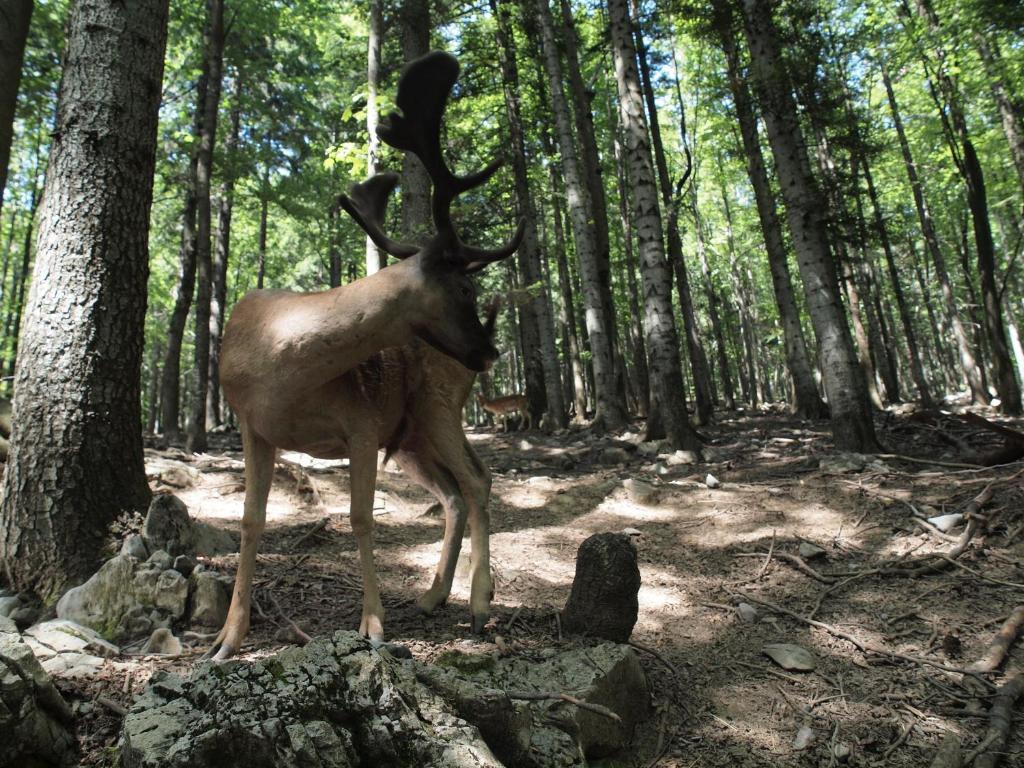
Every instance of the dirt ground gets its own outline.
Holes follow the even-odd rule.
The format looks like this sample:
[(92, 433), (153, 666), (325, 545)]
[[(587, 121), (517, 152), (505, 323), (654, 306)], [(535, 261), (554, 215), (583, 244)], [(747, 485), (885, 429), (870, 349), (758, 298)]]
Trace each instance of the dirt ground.
[[(959, 466), (964, 456), (999, 448), (1003, 436), (950, 415), (887, 414), (877, 425), (887, 451), (920, 460), (870, 457), (863, 469), (840, 472), (822, 470), (820, 460), (835, 457), (825, 423), (798, 422), (778, 411), (719, 414), (714, 426), (702, 430), (712, 450), (711, 462), (654, 471), (655, 460), (633, 452), (635, 433), (595, 439), (581, 428), (557, 435), (472, 429), (468, 437), (494, 474), (491, 547), (496, 590), (491, 621), (481, 639), (470, 634), (466, 569), (460, 565), (451, 601), (429, 618), (417, 614), (413, 600), (429, 585), (440, 548), (443, 519), (431, 508), (434, 499), (391, 466), (378, 473), (376, 555), (387, 614), (386, 634), (426, 661), (453, 647), (480, 653), (497, 653), (499, 635), (508, 652), (525, 655), (575, 642), (562, 634), (558, 616), (571, 588), (577, 546), (593, 533), (628, 530), (638, 547), (642, 579), (639, 620), (633, 635), (649, 677), (655, 707), (631, 754), (613, 764), (633, 766), (928, 766), (945, 734), (956, 734), (968, 753), (987, 737), (989, 705), (1008, 668), (1024, 668), (1024, 650), (1017, 643), (999, 670), (965, 686), (962, 670), (983, 656), (999, 627), (1024, 599), (1024, 482), (1020, 462), (987, 469)], [(359, 626), (360, 584), (356, 547), (347, 522), (348, 475), (336, 462), (315, 462), (287, 453), (277, 470), (257, 572), (257, 615), (243, 656), (258, 657), (279, 650), (290, 635), (282, 612), (311, 635)], [(194, 647), (177, 660), (135, 655), (89, 685), (60, 682), (82, 714), (79, 730), (87, 766), (105, 763), (119, 727), (118, 704), (127, 705), (156, 667), (186, 670), (207, 647), (203, 638), (193, 638)], [(240, 461), (237, 436), (218, 436), (221, 453), (185, 462), (175, 452), (148, 451), (150, 469), (181, 463), (194, 469), (188, 488), (169, 487), (154, 479), (153, 490), (176, 492), (195, 516), (238, 533), (244, 487)], [(992, 493), (975, 515), (968, 549), (955, 560), (938, 557), (953, 550), (965, 528), (935, 534), (914, 519), (964, 511), (987, 487)], [(798, 643), (817, 659), (813, 672), (783, 671), (761, 652), (770, 643)], [(1024, 767), (1024, 731), (1017, 720), (1002, 765)], [(633, 457), (626, 463), (605, 464), (602, 453), (607, 446), (625, 447)], [(643, 504), (622, 485), (629, 478), (655, 487)], [(235, 555), (212, 559), (215, 567), (233, 573)], [(743, 619), (735, 608), (742, 601), (758, 610), (752, 621)], [(709, 472), (721, 483), (716, 489), (705, 483)]]

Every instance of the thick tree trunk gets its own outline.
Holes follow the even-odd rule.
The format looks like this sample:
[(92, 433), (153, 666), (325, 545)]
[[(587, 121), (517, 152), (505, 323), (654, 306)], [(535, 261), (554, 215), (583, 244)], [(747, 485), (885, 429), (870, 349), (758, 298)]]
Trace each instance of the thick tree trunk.
[(635, 226), (644, 292), (644, 329), (647, 346), (650, 387), (651, 413), (658, 415), (666, 436), (676, 448), (700, 451), (701, 442), (689, 422), (683, 399), (679, 395), (683, 390), (678, 341), (671, 300), (672, 287), (671, 272), (664, 253), (663, 234), (651, 149), (629, 13), (626, 0), (609, 0), (608, 5), (612, 48), (619, 99), (619, 118), (623, 131), (625, 156), (632, 184), (633, 221)]
[(194, 370), (195, 382), (191, 416), (188, 429), (186, 449), (190, 452), (204, 452), (207, 446), (207, 395), (210, 360), (210, 322), (213, 285), (213, 267), (211, 230), (212, 218), (211, 185), (217, 124), (222, 84), (224, 41), (224, 0), (207, 0), (208, 18), (205, 40), (205, 56), (208, 62), (209, 80), (206, 95), (197, 161), (196, 186), (197, 212), (196, 278), (197, 284), (195, 314)]
[(2, 206), (13, 136), (13, 128), (24, 53), (33, 9), (33, 0), (0, 0), (0, 210)]
[(27, 308), (13, 404), (14, 430), (0, 509), (0, 562), (15, 589), (33, 590), (49, 603), (67, 586), (91, 574), (100, 556), (109, 523), (123, 510), (144, 510), (150, 496), (143, 465), (140, 383), (148, 270), (147, 242), (167, 20), (167, 0), (139, 0), (133, 3), (81, 0), (73, 4), (68, 23), (68, 40), (39, 233), (34, 281)]
[(785, 75), (768, 3), (764, 0), (744, 0), (745, 31), (750, 49), (754, 82), (760, 93), (767, 127), (803, 281), (807, 304), (820, 346), (823, 377), (830, 408), (834, 440), (839, 449), (867, 452), (876, 450), (878, 446), (864, 380), (857, 364), (839, 293), (834, 264), (830, 254), (820, 205), (820, 197), (811, 169), (788, 79)]
[(914, 159), (910, 149), (887, 67), (883, 63), (882, 76), (907, 175), (911, 186), (923, 238), (933, 263), (959, 355), (961, 368), (972, 394), (973, 401), (977, 404), (987, 404), (991, 401), (982, 379), (981, 371), (961, 319), (945, 260), (931, 214), (926, 202)]
[(595, 430), (617, 429), (627, 424), (627, 415), (617, 382), (614, 355), (614, 329), (607, 324), (602, 285), (602, 269), (591, 216), (592, 206), (573, 137), (570, 110), (563, 91), (563, 72), (554, 36), (554, 30), (548, 0), (537, 0), (536, 4), (542, 37), (543, 60), (548, 79), (549, 93), (567, 192), (569, 213), (583, 283), (586, 326), (589, 338), (594, 377), (595, 412), (593, 426)]
[(730, 88), (737, 114), (749, 178), (753, 189), (770, 268), (775, 299), (783, 332), (786, 361), (793, 388), (793, 410), (796, 415), (806, 418), (827, 418), (828, 408), (819, 395), (795, 299), (787, 255), (775, 205), (775, 198), (771, 191), (757, 129), (756, 117), (746, 81), (741, 71), (733, 24), (733, 17), (731, 13), (716, 26), (726, 55)]
[[(431, 186), (429, 176), (419, 159), (412, 152), (404, 152), (400, 185), (402, 196), (402, 230), (404, 239), (409, 242), (426, 242), (432, 233), (430, 208)], [(403, 58), (406, 65), (428, 53), (430, 45), (431, 17), (429, 0), (401, 0), (398, 17)]]
[[(368, 141), (367, 168), (367, 176), (372, 176), (377, 172), (380, 147), (380, 140), (376, 133), (379, 117), (378, 94), (380, 79), (381, 53), (384, 31), (383, 6), (384, 0), (369, 0), (368, 56), (367, 61), (367, 93), (366, 122)], [(367, 235), (365, 244), (366, 254), (366, 274), (371, 275), (386, 266), (387, 255), (373, 243), (371, 238)], [(331, 285), (340, 285), (340, 268), (338, 282)], [(333, 215), (337, 217), (337, 212), (333, 210)]]
[[(229, 268), (235, 179), (233, 171), (229, 170), (221, 187), (218, 209), (218, 224), (213, 266), (213, 285), (210, 321), (210, 368), (207, 395), (207, 427), (211, 428), (222, 425), (220, 382), (219, 378), (220, 344), (226, 318), (227, 300), (227, 277)], [(230, 115), (230, 130), (225, 147), (225, 155), (230, 169), (231, 159), (237, 151), (240, 130), (241, 114), (242, 77), (240, 72), (236, 72)]]
[[(567, 426), (567, 416), (562, 394), (549, 293), (543, 278), (540, 244), (536, 226), (537, 217), (529, 187), (526, 150), (520, 103), (519, 78), (510, 12), (511, 0), (504, 0), (499, 7), (497, 0), (491, 0), (491, 8), (497, 20), (496, 32), (503, 79), (503, 89), (509, 125), (512, 167), (519, 214), (527, 221), (524, 237), (518, 252), (520, 270), (532, 300), (520, 307), (524, 332), (524, 348), (528, 347), (527, 393), (535, 423), (541, 423), (540, 414), (546, 414), (545, 422), (557, 430)], [(540, 391), (531, 393), (531, 388)], [(539, 371), (540, 381), (536, 381)]]

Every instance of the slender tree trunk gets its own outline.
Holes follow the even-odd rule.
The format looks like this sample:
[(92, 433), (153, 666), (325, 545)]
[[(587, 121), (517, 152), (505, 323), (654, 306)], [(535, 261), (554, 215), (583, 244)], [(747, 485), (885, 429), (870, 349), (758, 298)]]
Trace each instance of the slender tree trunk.
[(1007, 84), (1000, 51), (995, 39), (976, 29), (973, 33), (976, 46), (985, 68), (986, 76), (1000, 115), (1003, 131), (1008, 143), (1011, 155), (1022, 190), (1024, 192), (1024, 120), (1019, 103), (1014, 100)]
[(810, 166), (790, 86), (784, 72), (768, 3), (764, 0), (744, 0), (745, 30), (751, 53), (753, 78), (764, 106), (764, 115), (787, 210), (787, 215), (801, 271), (808, 307), (820, 346), (823, 377), (830, 407), (834, 440), (839, 449), (869, 452), (878, 449), (871, 409), (842, 308), (834, 264), (830, 254), (820, 205), (820, 197)]
[(268, 227), (269, 199), (269, 190), (265, 182), (260, 198), (260, 214), (258, 234), (258, 245), (257, 258), (258, 262), (257, 271), (257, 289), (263, 289), (265, 280), (267, 247)]
[(207, 449), (206, 418), (207, 395), (210, 360), (210, 323), (213, 274), (211, 227), (212, 221), (211, 185), (217, 124), (222, 83), (224, 40), (224, 0), (207, 0), (209, 20), (205, 37), (206, 58), (209, 62), (209, 76), (197, 162), (196, 186), (197, 202), (197, 244), (196, 249), (197, 285), (195, 315), (194, 371), (195, 383), (191, 415), (187, 436), (187, 452), (203, 452)]
[(143, 464), (140, 383), (148, 270), (147, 243), (167, 18), (167, 0), (139, 0), (133, 3), (83, 2), (73, 3), (68, 22), (68, 39), (38, 241), (35, 276), (27, 308), (13, 404), (14, 429), (0, 508), (0, 563), (13, 589), (34, 591), (49, 604), (69, 585), (91, 574), (100, 558), (108, 526), (121, 511), (144, 509), (150, 497)]
[[(935, 45), (934, 50), (939, 63), (938, 84), (944, 98), (950, 121), (960, 145), (960, 158), (954, 157), (964, 182), (972, 221), (985, 318), (985, 326), (989, 343), (996, 390), (1000, 399), (1000, 411), (1018, 416), (1022, 411), (1021, 391), (1014, 372), (1003, 317), (999, 292), (996, 280), (995, 245), (990, 223), (984, 175), (978, 156), (969, 132), (956, 81), (950, 73), (943, 48)], [(930, 0), (916, 0), (917, 9), (932, 34), (939, 33), (939, 21)]]
[(749, 178), (753, 189), (770, 268), (775, 299), (783, 332), (786, 361), (793, 389), (793, 409), (795, 414), (804, 418), (827, 418), (828, 408), (820, 397), (814, 376), (795, 298), (782, 232), (768, 178), (757, 128), (757, 122), (747, 84), (742, 74), (734, 28), (734, 18), (731, 12), (715, 25), (726, 55), (730, 88), (737, 114)]
[[(720, 190), (726, 224), (726, 239), (734, 290), (738, 306), (748, 379), (750, 383), (750, 396), (747, 401), (756, 408), (759, 396), (763, 402), (763, 389), (757, 371), (758, 361), (755, 329), (758, 325), (755, 315), (755, 301), (750, 278), (749, 267), (746, 276), (739, 266), (735, 246), (732, 211), (726, 186), (722, 184)], [(718, 157), (720, 174), (722, 178), (721, 157)]]
[(678, 396), (683, 390), (678, 341), (671, 300), (672, 285), (671, 274), (664, 252), (663, 231), (649, 136), (628, 8), (626, 0), (608, 0), (612, 49), (619, 100), (619, 116), (623, 131), (625, 156), (632, 181), (633, 220), (635, 224), (644, 293), (644, 328), (648, 354), (650, 386), (651, 414), (658, 414), (665, 434), (675, 447), (699, 451), (702, 443), (689, 423), (684, 401)]
[(235, 77), (230, 116), (230, 129), (225, 146), (225, 155), (228, 166), (221, 188), (218, 209), (218, 224), (213, 266), (213, 285), (210, 322), (210, 368), (207, 395), (207, 427), (211, 428), (222, 425), (219, 371), (220, 357), (220, 344), (226, 317), (227, 301), (227, 280), (230, 258), (231, 239), (235, 178), (231, 163), (238, 146), (241, 118), (242, 76), (240, 70)]
[(0, 0), (0, 210), (2, 206), (13, 136), (13, 128), (24, 53), (33, 9), (33, 0)]
[[(40, 181), (41, 161), (37, 143), (28, 211), (23, 236), (21, 265), (12, 277), (11, 298), (8, 302), (8, 309), (4, 327), (4, 342), (10, 344), (10, 353), (6, 360), (6, 366), (0, 364), (0, 370), (6, 371), (6, 376), (13, 377), (15, 373), (21, 323), (26, 289), (31, 262), (34, 223), (41, 200), (39, 185)], [(14, 233), (12, 224), (9, 245)]]
[[(429, 176), (419, 159), (411, 152), (404, 152), (400, 185), (402, 194), (402, 230), (404, 239), (410, 242), (425, 242), (431, 236), (431, 215), (430, 211), (431, 187)], [(431, 23), (429, 0), (400, 0), (398, 15), (401, 43), (404, 62), (408, 64), (429, 52)]]
[(159, 390), (160, 382), (159, 367), (162, 354), (162, 350), (160, 344), (153, 344), (150, 356), (150, 367), (147, 390), (147, 401), (146, 432), (150, 435), (156, 434), (159, 412)]
[[(378, 93), (380, 78), (381, 52), (384, 32), (383, 5), (384, 0), (369, 0), (369, 24), (367, 70), (367, 92), (366, 123), (368, 139), (367, 175), (371, 176), (377, 173), (380, 148), (380, 140), (376, 133), (379, 120)], [(387, 255), (373, 243), (371, 238), (366, 236), (366, 274), (371, 275), (386, 266)], [(340, 268), (337, 282), (331, 285), (340, 285)], [(333, 217), (337, 218), (337, 210), (332, 210)]]
[(562, 67), (559, 59), (548, 0), (537, 0), (538, 20), (541, 28), (544, 65), (548, 78), (548, 86), (568, 198), (569, 214), (583, 283), (586, 326), (590, 343), (595, 389), (595, 413), (592, 426), (596, 431), (617, 429), (627, 424), (627, 414), (617, 382), (614, 355), (614, 329), (607, 324), (602, 284), (602, 268), (591, 215), (593, 209), (573, 137), (569, 107), (564, 95)]
[(976, 404), (988, 404), (990, 399), (982, 379), (981, 371), (962, 323), (945, 260), (931, 214), (926, 202), (914, 159), (910, 149), (887, 67), (883, 63), (882, 70), (883, 81), (912, 191), (924, 241), (933, 263), (959, 355), (961, 367)]

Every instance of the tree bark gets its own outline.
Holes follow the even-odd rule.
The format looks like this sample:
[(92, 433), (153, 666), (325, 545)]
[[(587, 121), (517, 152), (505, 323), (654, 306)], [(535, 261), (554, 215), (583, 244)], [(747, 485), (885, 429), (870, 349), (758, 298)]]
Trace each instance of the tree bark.
[(833, 435), (837, 448), (870, 453), (878, 448), (871, 411), (863, 378), (858, 366), (842, 308), (833, 260), (829, 251), (820, 205), (820, 197), (811, 169), (790, 86), (783, 68), (769, 5), (765, 0), (744, 0), (745, 31), (751, 54), (753, 78), (759, 94), (787, 210), (787, 216), (797, 254), (809, 310), (820, 346), (823, 377), (830, 408)]
[(195, 382), (191, 416), (188, 427), (186, 451), (191, 452), (203, 452), (207, 449), (206, 418), (207, 395), (210, 360), (210, 323), (213, 274), (211, 225), (212, 221), (211, 186), (215, 144), (222, 80), (224, 43), (224, 0), (207, 0), (208, 18), (205, 40), (205, 56), (208, 60), (209, 80), (206, 95), (197, 162), (196, 186), (197, 204), (197, 217), (196, 276), (197, 284), (195, 313), (194, 370)]
[(583, 283), (586, 326), (590, 342), (594, 380), (595, 413), (592, 425), (595, 431), (619, 429), (627, 424), (627, 415), (617, 383), (614, 356), (614, 329), (608, 326), (602, 293), (602, 268), (591, 215), (593, 209), (588, 188), (585, 182), (573, 136), (570, 112), (563, 90), (563, 72), (555, 41), (553, 24), (548, 0), (537, 0), (536, 4), (542, 37), (542, 54), (548, 79), (549, 93), (567, 192), (569, 213)]
[(80, 0), (71, 6), (64, 70), (41, 219), (33, 284), (27, 308), (13, 402), (14, 430), (0, 509), (0, 560), (13, 588), (34, 591), (48, 604), (66, 587), (90, 574), (99, 559), (109, 523), (123, 510), (144, 510), (150, 496), (143, 465), (140, 377), (147, 293), (149, 220), (167, 21), (167, 0), (139, 0), (130, 4), (97, 0)]
[(269, 207), (269, 187), (265, 178), (262, 188), (260, 199), (260, 213), (258, 233), (257, 268), (257, 289), (263, 290), (265, 282)]
[(911, 186), (923, 238), (933, 263), (960, 360), (961, 367), (976, 404), (989, 404), (990, 398), (982, 380), (981, 371), (961, 319), (945, 260), (931, 214), (923, 194), (923, 187), (919, 178), (915, 161), (911, 152), (887, 67), (882, 63), (882, 76), (907, 175)]
[(975, 43), (985, 68), (987, 79), (998, 108), (1003, 129), (1022, 191), (1024, 191), (1024, 119), (1019, 101), (1014, 100), (1007, 84), (1000, 51), (994, 38), (990, 39), (983, 31), (975, 30), (974, 35)]
[[(383, 0), (369, 0), (368, 56), (367, 61), (367, 95), (366, 122), (368, 141), (367, 164), (367, 177), (377, 174), (380, 148), (380, 140), (376, 133), (379, 118), (378, 95), (380, 76), (381, 51), (384, 33)], [(370, 275), (385, 267), (387, 262), (387, 255), (373, 243), (371, 238), (367, 235), (365, 244), (366, 254), (366, 274)], [(331, 285), (340, 285), (340, 268), (338, 282)]]
[[(567, 426), (567, 415), (563, 399), (548, 286), (544, 282), (541, 264), (541, 248), (536, 226), (537, 216), (529, 188), (526, 149), (520, 102), (519, 76), (516, 61), (516, 51), (510, 16), (510, 0), (491, 0), (491, 7), (497, 22), (496, 32), (503, 79), (503, 88), (509, 125), (512, 167), (519, 214), (527, 220), (523, 240), (518, 251), (520, 269), (532, 299), (523, 308), (523, 314), (530, 316), (531, 336), (530, 344), (535, 346), (529, 352), (535, 363), (527, 369), (527, 395), (534, 418), (545, 412), (545, 422), (557, 430)], [(541, 396), (531, 397), (531, 378), (535, 379), (538, 366), (541, 374)], [(524, 347), (529, 345), (524, 332)]]
[(0, 0), (0, 211), (2, 207), (13, 135), (13, 128), (24, 53), (34, 5), (33, 0)]
[[(400, 186), (402, 191), (402, 230), (404, 239), (409, 242), (426, 242), (432, 234), (430, 206), (431, 196), (430, 178), (420, 160), (412, 152), (404, 152)], [(404, 62), (408, 64), (429, 52), (431, 23), (429, 0), (401, 0), (398, 15), (401, 43)]]
[(748, 174), (754, 193), (758, 214), (767, 252), (775, 299), (783, 332), (786, 361), (793, 389), (793, 412), (804, 418), (827, 418), (829, 409), (819, 395), (795, 299), (787, 254), (761, 147), (756, 118), (747, 83), (742, 74), (734, 27), (734, 16), (731, 12), (715, 24), (726, 56), (729, 82), (738, 119)]
[(657, 414), (666, 437), (677, 448), (700, 452), (701, 442), (689, 421), (683, 399), (679, 396), (683, 389), (678, 342), (671, 299), (672, 287), (671, 272), (664, 253), (663, 232), (651, 148), (627, 0), (609, 0), (608, 4), (612, 47), (619, 101), (619, 117), (623, 132), (625, 156), (630, 172), (634, 221), (644, 292), (644, 330), (647, 347), (650, 388), (651, 414)]

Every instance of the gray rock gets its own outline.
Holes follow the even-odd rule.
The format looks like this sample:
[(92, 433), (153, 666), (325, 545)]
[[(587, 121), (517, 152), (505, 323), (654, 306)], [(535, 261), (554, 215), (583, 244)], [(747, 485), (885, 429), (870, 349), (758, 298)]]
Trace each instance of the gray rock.
[(740, 602), (736, 607), (737, 614), (739, 615), (740, 619), (746, 623), (753, 623), (757, 620), (758, 612), (754, 606), (744, 602)]
[(650, 484), (636, 479), (630, 478), (623, 481), (623, 486), (626, 490), (631, 501), (637, 504), (647, 505), (656, 502), (659, 492), (657, 488)]
[(673, 453), (666, 456), (664, 460), (665, 464), (670, 467), (675, 466), (692, 465), (697, 463), (700, 457), (696, 452), (685, 450), (678, 450)]
[(194, 554), (209, 557), (237, 552), (238, 546), (232, 533), (202, 521), (193, 521), (193, 537), (195, 548)]
[(212, 571), (203, 570), (192, 574), (190, 579), (192, 588), (191, 609), (190, 619), (192, 624), (213, 627), (221, 627), (226, 619), (229, 607), (232, 586), (231, 581)]
[(825, 549), (810, 542), (800, 542), (798, 549), (798, 553), (800, 557), (806, 560), (810, 560), (822, 558), (826, 555)]
[(804, 648), (795, 644), (783, 643), (765, 645), (761, 651), (784, 669), (791, 671), (812, 671), (816, 666), (816, 662), (812, 654)]
[(181, 655), (183, 648), (181, 641), (167, 628), (157, 628), (152, 634), (145, 644), (142, 649), (142, 653), (147, 654), (154, 654), (170, 656), (177, 656)]
[(24, 605), (11, 611), (8, 618), (14, 622), (19, 629), (24, 629), (30, 626), (36, 622), (41, 612), (41, 607), (38, 605)]
[(150, 556), (144, 538), (139, 534), (134, 533), (127, 536), (122, 543), (120, 554), (134, 557), (141, 561), (145, 561)]
[(625, 449), (613, 446), (605, 448), (599, 453), (599, 460), (602, 464), (613, 465), (628, 463), (632, 458), (629, 452)]
[(30, 639), (36, 643), (49, 649), (54, 653), (90, 651), (102, 656), (113, 657), (120, 655), (120, 648), (101, 637), (97, 632), (90, 628), (65, 619), (54, 619), (32, 626), (24, 633), (26, 640)]
[(928, 518), (928, 522), (932, 524), (934, 527), (943, 532), (948, 532), (963, 522), (964, 516), (960, 513), (952, 513)]
[(173, 564), (174, 560), (170, 554), (162, 549), (158, 549), (151, 554), (149, 558), (145, 561), (146, 566), (154, 568), (159, 571), (171, 569)]
[(353, 632), (339, 632), (330, 638), (318, 638), (304, 648), (287, 649), (273, 658), (252, 662), (200, 663), (186, 680), (158, 671), (124, 720), (120, 744), (123, 764), (139, 768), (284, 768), (298, 765), (343, 768), (372, 765), (381, 768), (432, 766), (436, 768), (498, 768), (502, 767), (475, 727), (455, 715), (441, 697), (417, 681), (411, 663), (400, 664), (374, 651), (368, 642)]
[(719, 488), (721, 486), (721, 482), (712, 474), (708, 473), (705, 479), (705, 484), (708, 488), (713, 489)]
[(174, 570), (160, 570), (151, 563), (140, 563), (132, 557), (120, 555), (109, 560), (85, 583), (68, 591), (57, 604), (57, 615), (94, 629), (107, 639), (114, 640), (135, 635), (140, 629), (138, 618), (142, 617), (153, 622), (153, 611), (157, 613), (156, 622), (161, 619), (176, 620), (184, 616), (188, 594), (188, 581)]
[(172, 568), (187, 578), (193, 572), (196, 567), (197, 563), (195, 559), (188, 555), (179, 555), (174, 559)]
[(21, 608), (22, 603), (19, 597), (15, 595), (5, 596), (0, 597), (0, 616), (7, 617), (17, 609)]
[(173, 556), (180, 554), (195, 554), (195, 545), (193, 527), (185, 504), (173, 494), (157, 494), (153, 498), (145, 519), (142, 534), (150, 551), (163, 550)]
[(665, 440), (657, 440), (640, 443), (637, 448), (637, 452), (644, 457), (652, 458), (661, 454), (666, 453), (672, 450), (672, 445), (671, 441)]
[(706, 446), (701, 448), (701, 455), (706, 463), (715, 463), (723, 460), (723, 455), (720, 450), (710, 446)]
[(9, 766), (52, 765), (69, 766), (76, 764), (75, 753), (76, 741), (68, 729), (72, 720), (72, 712), (31, 650), (20, 638), (15, 624), (5, 617), (0, 617), (0, 735), (0, 765)]
[(823, 457), (819, 460), (819, 469), (829, 474), (840, 474), (863, 471), (868, 461), (867, 457), (861, 454), (853, 453), (842, 453), (834, 455)]
[(77, 652), (60, 653), (42, 662), (42, 666), (47, 673), (55, 677), (72, 678), (89, 678), (98, 676), (104, 667), (104, 658), (92, 654)]

